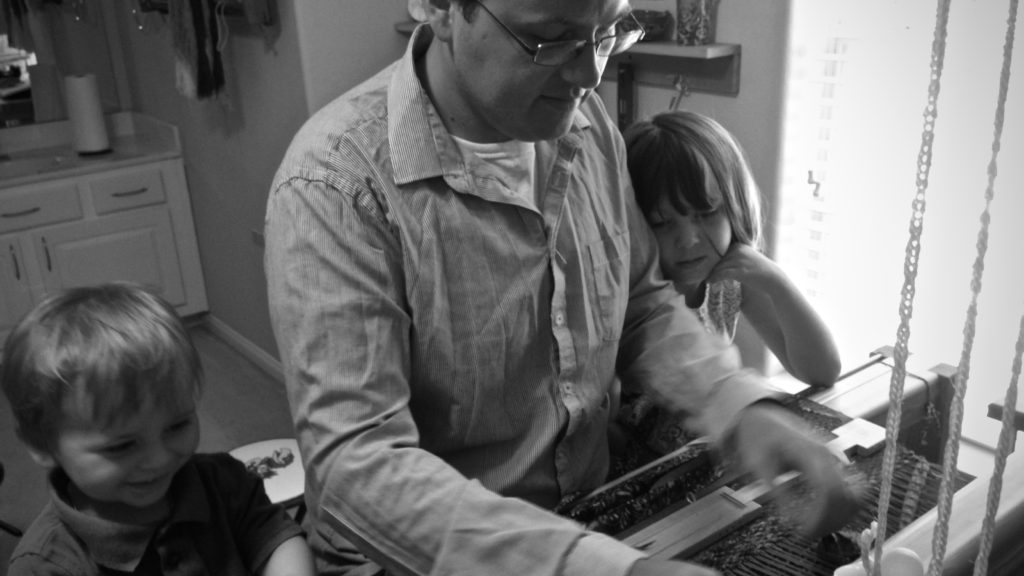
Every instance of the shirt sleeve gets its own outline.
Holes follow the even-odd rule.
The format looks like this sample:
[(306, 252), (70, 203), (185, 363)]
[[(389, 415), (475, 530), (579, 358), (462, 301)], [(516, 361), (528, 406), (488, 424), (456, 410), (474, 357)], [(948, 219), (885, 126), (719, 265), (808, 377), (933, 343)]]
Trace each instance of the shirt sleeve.
[[(622, 543), (607, 535), (596, 533), (588, 533), (581, 538), (569, 554), (563, 576), (620, 576), (628, 573), (637, 560), (647, 556), (643, 552), (628, 547), (623, 548)], [(617, 550), (614, 555), (607, 554), (607, 550)]]
[(420, 445), (419, 433), (409, 410), (412, 362), (408, 344), (413, 323), (403, 304), (406, 278), (401, 245), (387, 224), (386, 209), (372, 187), (381, 185), (361, 174), (328, 183), (303, 180), (287, 180), (271, 192), (266, 225), (266, 268), (272, 320), (282, 356), (296, 428), (307, 469), (307, 499), (318, 530), (335, 531), (372, 559), (393, 574), (467, 574), (552, 576), (562, 573), (570, 556), (591, 555), (593, 563), (614, 565), (632, 553), (627, 545), (596, 546), (588, 539), (577, 545), (586, 531), (577, 523), (519, 499), (503, 497), (466, 477)]
[(247, 567), (255, 574), (281, 544), (294, 537), (303, 535), (302, 530), (281, 505), (272, 503), (266, 493), (263, 480), (247, 471), (244, 464), (227, 454), (210, 455), (211, 466), (219, 476), (216, 485), (222, 488), (222, 496), (229, 507), (228, 514), (232, 522), (234, 535), (241, 555)]

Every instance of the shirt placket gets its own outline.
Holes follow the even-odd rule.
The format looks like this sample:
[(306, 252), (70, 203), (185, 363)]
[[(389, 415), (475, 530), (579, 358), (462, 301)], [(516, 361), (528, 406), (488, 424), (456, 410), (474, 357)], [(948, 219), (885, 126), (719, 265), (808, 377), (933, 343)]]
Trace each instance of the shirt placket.
[[(551, 328), (558, 354), (557, 373), (553, 376), (557, 392), (568, 417), (567, 428), (561, 438), (570, 437), (579, 425), (584, 407), (577, 390), (579, 369), (575, 341), (578, 335), (574, 333), (568, 313), (567, 298), (567, 283), (571, 281), (571, 264), (558, 249), (559, 245), (574, 244), (573, 233), (566, 195), (570, 180), (570, 170), (577, 148), (569, 137), (559, 143), (557, 157), (548, 181), (548, 188), (543, 195), (544, 201), (543, 212), (548, 232), (548, 244), (553, 282), (553, 291), (551, 299)], [(559, 441), (555, 450), (555, 462), (558, 479), (560, 486), (574, 486), (578, 481), (571, 456), (564, 441)]]

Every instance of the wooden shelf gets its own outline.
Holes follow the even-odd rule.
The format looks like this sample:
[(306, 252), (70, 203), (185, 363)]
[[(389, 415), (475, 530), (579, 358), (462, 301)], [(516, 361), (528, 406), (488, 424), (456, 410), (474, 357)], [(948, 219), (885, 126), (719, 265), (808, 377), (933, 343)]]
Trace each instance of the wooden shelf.
[(16, 64), (29, 59), (31, 55), (27, 53), (21, 54), (12, 52), (6, 54), (0, 55), (0, 65), (5, 66), (13, 64)]
[(634, 120), (635, 108), (635, 84), (642, 84), (683, 91), (683, 94), (698, 92), (735, 96), (739, 94), (740, 68), (742, 50), (739, 44), (720, 43), (697, 46), (680, 45), (668, 42), (638, 43), (626, 53), (612, 57), (605, 71), (603, 79), (617, 82), (617, 112), (619, 128), (623, 129)]
[(407, 21), (399, 22), (395, 23), (394, 27), (397, 32), (403, 35), (407, 36), (411, 36), (413, 30), (421, 23), (414, 20), (409, 20)]
[(652, 55), (676, 58), (709, 59), (728, 57), (739, 53), (741, 47), (737, 44), (718, 43), (696, 46), (682, 45), (670, 42), (642, 42), (633, 46), (627, 53), (635, 55)]

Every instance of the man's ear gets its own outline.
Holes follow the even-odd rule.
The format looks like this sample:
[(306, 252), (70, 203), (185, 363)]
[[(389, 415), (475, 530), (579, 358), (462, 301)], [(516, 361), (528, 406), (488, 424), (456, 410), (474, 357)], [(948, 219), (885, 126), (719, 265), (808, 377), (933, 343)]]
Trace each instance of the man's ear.
[(429, 0), (425, 5), (426, 20), (432, 28), (435, 38), (445, 43), (450, 42), (452, 35), (452, 21), (454, 14), (454, 8), (450, 0)]

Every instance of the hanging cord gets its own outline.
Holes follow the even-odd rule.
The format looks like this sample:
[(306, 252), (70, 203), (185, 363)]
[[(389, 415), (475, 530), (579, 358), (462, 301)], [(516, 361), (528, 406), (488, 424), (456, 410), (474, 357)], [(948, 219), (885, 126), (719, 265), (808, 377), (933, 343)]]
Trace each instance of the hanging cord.
[[(995, 529), (994, 522), (1002, 487), (1002, 476), (1013, 437), (1016, 432), (1012, 424), (1017, 398), (1017, 384), (1021, 370), (1021, 358), (1024, 351), (1024, 316), (1022, 316), (1015, 354), (1011, 370), (1011, 377), (1004, 402), (1002, 427), (998, 442), (993, 475), (989, 485), (986, 513), (983, 523), (980, 543), (974, 571), (974, 576), (984, 576), (988, 570), (988, 561)], [(977, 295), (981, 288), (981, 273), (983, 269), (983, 259), (987, 246), (989, 219), (989, 209), (994, 193), (994, 185), (997, 174), (997, 161), (1004, 124), (1005, 106), (1008, 92), (1019, 0), (1011, 0), (1004, 46), (1003, 58), (998, 99), (994, 123), (995, 127), (991, 158), (989, 163), (985, 211), (982, 215), (982, 227), (979, 233), (978, 246), (979, 254), (975, 266), (975, 280), (972, 284), (971, 314), (976, 315), (976, 305)], [(947, 464), (944, 469), (943, 480), (939, 497), (950, 501), (952, 494), (952, 475)], [(947, 459), (952, 446), (954, 464), (959, 441), (954, 444), (951, 438), (947, 446)], [(958, 416), (962, 419), (963, 392), (958, 391)], [(971, 336), (973, 340), (974, 316), (969, 318)], [(959, 422), (956, 429), (957, 441), (961, 433)], [(965, 341), (965, 354), (970, 355)]]
[(932, 541), (932, 557), (928, 572), (933, 576), (940, 576), (946, 547), (954, 485), (954, 476), (957, 462), (963, 418), (963, 405), (970, 374), (970, 363), (975, 334), (978, 303), (978, 297), (981, 291), (985, 256), (987, 252), (991, 215), (991, 205), (994, 195), (994, 185), (997, 173), (997, 159), (1001, 144), (1005, 108), (1010, 72), (1017, 6), (1017, 0), (1011, 0), (1010, 7), (1011, 18), (1008, 24), (1000, 82), (1000, 87), (994, 123), (995, 128), (992, 146), (992, 154), (988, 167), (988, 178), (985, 194), (985, 206), (980, 218), (981, 226), (978, 233), (976, 258), (974, 263), (971, 287), (971, 298), (963, 330), (964, 339), (961, 357), (953, 382), (953, 396), (950, 407), (948, 433), (943, 460), (943, 476), (939, 494), (937, 522)]
[(880, 576), (881, 570), (882, 544), (886, 537), (887, 512), (890, 504), (897, 448), (896, 441), (900, 424), (909, 340), (919, 254), (933, 146), (938, 97), (944, 60), (949, 13), (950, 0), (939, 0), (931, 57), (931, 75), (927, 104), (924, 114), (924, 125), (917, 163), (918, 167), (916, 181), (917, 192), (914, 197), (904, 268), (905, 279), (901, 294), (899, 309), (900, 321), (894, 353), (894, 366), (891, 377), (886, 426), (886, 436), (881, 475), (882, 480), (878, 506), (878, 530), (872, 572), (873, 576)]
[(1024, 315), (1022, 315), (1012, 366), (1010, 383), (1007, 390), (1003, 407), (1002, 426), (998, 441), (993, 474), (989, 487), (986, 510), (980, 537), (979, 548), (974, 571), (974, 576), (982, 576), (988, 573), (988, 562), (995, 532), (995, 516), (998, 508), (1002, 486), (1002, 479), (1008, 454), (1012, 451), (1013, 439), (1017, 431), (1014, 425), (1015, 411), (1017, 400), (1017, 387), (1021, 371), (1022, 357), (1024, 353)]

